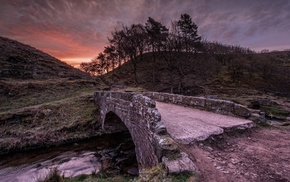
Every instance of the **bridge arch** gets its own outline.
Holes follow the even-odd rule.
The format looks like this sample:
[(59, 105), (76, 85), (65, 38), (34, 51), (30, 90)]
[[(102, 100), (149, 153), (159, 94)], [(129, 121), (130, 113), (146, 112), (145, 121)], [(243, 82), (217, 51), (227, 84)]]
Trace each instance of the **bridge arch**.
[[(155, 102), (148, 98), (141, 95), (135, 95), (131, 93), (111, 92), (103, 92), (99, 93), (96, 93), (96, 102), (99, 107), (99, 111), (100, 119), (102, 122), (102, 127), (105, 132), (113, 132), (128, 130), (130, 134), (135, 145), (135, 151), (139, 169), (148, 168), (157, 165), (157, 163), (161, 161), (157, 145), (157, 139), (155, 135), (156, 131), (156, 124), (161, 125), (161, 117), (158, 111), (155, 107)], [(161, 126), (158, 127), (162, 130)], [(166, 132), (165, 128), (162, 129)], [(120, 120), (122, 124), (120, 124)]]
[(135, 146), (135, 150), (136, 156), (138, 162), (138, 166), (140, 166), (144, 168), (147, 168), (156, 165), (158, 162), (158, 157), (155, 150), (154, 145), (154, 138), (152, 138), (152, 133), (148, 128), (146, 123), (139, 118), (138, 120), (134, 119), (134, 116), (126, 118), (127, 114), (125, 114), (121, 111), (117, 109), (114, 109), (114, 111), (109, 111), (107, 112), (102, 124), (104, 131), (109, 133), (114, 132), (119, 132), (128, 130), (131, 136)]
[[(128, 129), (129, 132), (135, 145), (136, 158), (138, 162), (139, 173), (142, 175), (144, 169), (150, 168), (162, 162), (167, 167), (174, 163), (174, 165), (179, 164), (181, 170), (184, 166), (180, 165), (184, 162), (168, 162), (168, 160), (176, 161), (183, 160), (184, 156), (177, 146), (173, 139), (169, 136), (165, 127), (161, 121), (161, 116), (156, 107), (155, 101), (143, 95), (129, 92), (104, 92), (100, 91), (95, 93), (94, 98), (96, 104), (98, 108), (98, 113), (99, 119), (102, 123), (102, 127), (104, 131), (111, 132), (115, 130), (123, 130)], [(117, 123), (119, 122), (124, 124)]]
[(117, 114), (112, 111), (110, 111), (106, 113), (104, 120), (102, 123), (102, 127), (104, 131), (112, 133), (120, 132), (129, 130), (122, 120)]

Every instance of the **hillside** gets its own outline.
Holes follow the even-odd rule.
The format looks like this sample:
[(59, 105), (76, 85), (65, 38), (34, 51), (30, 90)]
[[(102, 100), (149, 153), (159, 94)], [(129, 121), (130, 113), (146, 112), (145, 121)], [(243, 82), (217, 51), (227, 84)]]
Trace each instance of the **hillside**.
[[(281, 52), (257, 54), (195, 54), (164, 52), (157, 56), (156, 62), (153, 62), (151, 53), (144, 54), (142, 60), (138, 59), (137, 64), (137, 70), (138, 86), (154, 91), (171, 92), (188, 95), (209, 94), (220, 94), (236, 88), (235, 92), (239, 93), (241, 88), (251, 89), (265, 93), (273, 93), (287, 96), (290, 92), (290, 52)], [(103, 76), (112, 84), (118, 82), (121, 84), (130, 85), (134, 84), (132, 65), (130, 61), (118, 68)]]
[[(266, 114), (275, 113), (284, 113), (283, 109), (290, 110), (289, 100), (290, 96), (290, 52), (281, 52), (257, 54), (192, 54), (182, 53), (164, 52), (156, 56), (154, 63), (152, 53), (144, 54), (141, 62), (140, 57), (137, 62), (137, 72), (138, 86), (147, 90), (161, 92), (171, 92), (186, 95), (197, 95), (230, 100), (252, 107), (265, 108)], [(104, 81), (113, 88), (121, 88), (129, 85), (134, 87), (134, 76), (131, 62), (129, 61), (118, 68), (102, 76)], [(289, 112), (285, 111), (285, 115), (288, 116)]]
[(96, 108), (93, 102), (91, 102), (91, 97), (95, 91), (107, 87), (100, 80), (95, 79), (83, 72), (70, 66), (63, 62), (47, 54), (27, 45), (6, 38), (0, 37), (0, 129), (0, 155), (12, 151), (16, 151), (22, 149), (37, 148), (49, 145), (55, 145), (65, 143), (68, 141), (86, 138), (98, 134), (97, 127), (91, 126), (97, 126), (94, 112)]
[(77, 69), (43, 52), (32, 47), (10, 39), (2, 37), (0, 37), (0, 79), (6, 78), (29, 79), (40, 79), (63, 78), (83, 78), (88, 77), (88, 75)]

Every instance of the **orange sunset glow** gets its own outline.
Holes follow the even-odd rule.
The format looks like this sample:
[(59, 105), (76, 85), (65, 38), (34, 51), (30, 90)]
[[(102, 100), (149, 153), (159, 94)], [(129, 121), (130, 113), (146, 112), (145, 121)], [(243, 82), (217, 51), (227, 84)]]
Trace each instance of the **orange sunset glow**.
[(59, 58), (60, 60), (65, 62), (75, 67), (78, 67), (81, 62), (89, 62), (93, 59), (90, 57), (84, 58), (78, 57), (76, 58)]

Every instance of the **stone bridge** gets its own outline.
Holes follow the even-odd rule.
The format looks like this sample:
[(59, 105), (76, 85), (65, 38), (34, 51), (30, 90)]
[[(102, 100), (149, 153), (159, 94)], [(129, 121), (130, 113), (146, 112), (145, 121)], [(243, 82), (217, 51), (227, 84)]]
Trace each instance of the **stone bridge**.
[(209, 99), (201, 97), (191, 97), (172, 94), (148, 92), (140, 94), (129, 92), (96, 92), (94, 98), (97, 105), (100, 119), (102, 122), (102, 128), (107, 132), (114, 132), (128, 130), (132, 137), (135, 146), (136, 156), (138, 163), (140, 174), (144, 168), (145, 169), (152, 167), (161, 162), (172, 172), (195, 171), (196, 167), (190, 158), (185, 153), (180, 150), (177, 144), (168, 133), (166, 128), (161, 119), (161, 115), (156, 107), (156, 102), (153, 100), (172, 103), (185, 106), (188, 106), (221, 114), (251, 119), (254, 120), (262, 118), (259, 112), (250, 110), (244, 106), (228, 101)]

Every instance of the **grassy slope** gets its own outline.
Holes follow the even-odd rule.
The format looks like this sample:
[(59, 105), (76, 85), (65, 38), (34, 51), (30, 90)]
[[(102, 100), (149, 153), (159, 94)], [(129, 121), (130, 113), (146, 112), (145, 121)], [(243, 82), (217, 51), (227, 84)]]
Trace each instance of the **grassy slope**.
[(16, 109), (24, 107), (31, 105), (35, 105), (67, 98), (91, 91), (93, 88), (98, 86), (96, 82), (88, 80), (76, 80), (56, 79), (51, 80), (27, 80), (25, 81), (21, 80), (15, 81), (17, 80), (13, 80), (0, 81), (0, 85), (5, 91), (1, 94), (5, 96), (0, 97), (1, 101), (0, 108), (0, 112), (7, 111), (7, 110)]
[(23, 44), (19, 42), (6, 38), (0, 36), (0, 65), (1, 63), (0, 72), (0, 78), (6, 78), (29, 79), (39, 79), (62, 78), (87, 78), (90, 76), (83, 72), (47, 54), (28, 45)]
[(92, 96), (94, 91), (103, 87), (102, 82), (94, 80), (87, 74), (45, 53), (30, 46), (4, 37), (0, 37), (0, 134), (0, 154), (5, 152), (33, 147), (37, 147), (62, 143), (68, 140), (84, 138), (96, 134), (96, 120), (93, 112), (96, 108), (92, 102), (88, 102)]
[(90, 80), (75, 80), (60, 79), (56, 80), (47, 80), (15, 81), (17, 80), (2, 81), (8, 88), (6, 94), (0, 95), (0, 131), (1, 135), (0, 142), (0, 153), (4, 153), (8, 151), (60, 144), (71, 140), (82, 139), (98, 134), (98, 125), (95, 114), (96, 107), (91, 99), (94, 91), (102, 88), (101, 82), (97, 82)]

